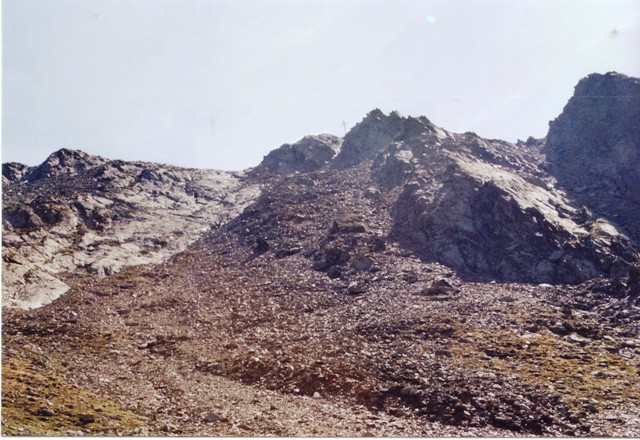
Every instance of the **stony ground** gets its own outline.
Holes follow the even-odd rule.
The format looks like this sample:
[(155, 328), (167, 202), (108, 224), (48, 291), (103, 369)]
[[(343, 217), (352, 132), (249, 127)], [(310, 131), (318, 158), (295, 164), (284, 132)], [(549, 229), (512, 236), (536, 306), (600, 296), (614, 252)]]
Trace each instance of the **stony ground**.
[[(601, 280), (575, 286), (481, 283), (466, 282), (445, 266), (423, 261), (382, 236), (390, 221), (384, 199), (368, 197), (360, 190), (367, 180), (356, 170), (346, 173), (341, 184), (330, 176), (315, 175), (314, 200), (303, 175), (286, 180), (228, 226), (214, 231), (181, 254), (160, 265), (134, 267), (102, 279), (79, 273), (65, 275), (72, 290), (51, 304), (33, 311), (3, 310), (3, 432), (9, 434), (77, 433), (181, 435), (500, 436), (525, 435), (640, 436), (639, 309), (635, 296), (611, 294), (611, 281)], [(349, 258), (338, 275), (322, 268), (327, 259)], [(15, 390), (27, 385), (29, 395)], [(74, 393), (87, 397), (79, 403)]]

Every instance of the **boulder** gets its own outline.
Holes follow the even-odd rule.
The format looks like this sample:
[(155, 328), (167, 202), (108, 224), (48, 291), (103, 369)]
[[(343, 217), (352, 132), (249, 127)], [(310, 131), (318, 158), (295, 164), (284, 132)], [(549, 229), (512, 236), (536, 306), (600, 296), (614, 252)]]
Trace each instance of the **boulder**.
[(344, 216), (334, 220), (333, 224), (329, 232), (330, 234), (349, 233), (361, 233), (366, 231), (366, 227), (363, 220), (363, 217), (355, 214)]

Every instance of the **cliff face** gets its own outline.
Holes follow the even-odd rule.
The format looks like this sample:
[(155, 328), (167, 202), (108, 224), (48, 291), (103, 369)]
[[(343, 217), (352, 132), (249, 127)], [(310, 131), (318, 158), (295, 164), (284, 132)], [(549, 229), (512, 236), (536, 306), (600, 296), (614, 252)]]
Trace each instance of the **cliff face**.
[(579, 213), (560, 193), (531, 184), (513, 173), (505, 170), (496, 170), (489, 165), (454, 156), (447, 175), (442, 182), (434, 186), (414, 184), (406, 186), (394, 208), (395, 219), (394, 232), (402, 242), (428, 260), (437, 261), (456, 269), (465, 278), (514, 282), (555, 283), (578, 283), (597, 276), (625, 277), (632, 262), (638, 261), (638, 255), (627, 238), (607, 221), (580, 217)]
[(598, 216), (604, 217), (619, 224), (634, 242), (640, 241), (640, 137), (640, 80), (615, 73), (590, 75), (579, 82), (573, 95), (558, 118), (551, 122), (545, 149), (550, 165), (550, 172), (557, 177), (559, 185), (578, 203), (588, 206)]

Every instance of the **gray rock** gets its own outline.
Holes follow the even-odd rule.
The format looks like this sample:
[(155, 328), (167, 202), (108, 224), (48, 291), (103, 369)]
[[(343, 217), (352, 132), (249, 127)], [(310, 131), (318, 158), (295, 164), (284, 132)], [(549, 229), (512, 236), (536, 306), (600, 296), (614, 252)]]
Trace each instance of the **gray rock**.
[(329, 232), (330, 234), (345, 233), (361, 233), (366, 231), (366, 227), (361, 216), (353, 214), (335, 220)]
[(220, 421), (227, 421), (226, 417), (218, 415), (219, 414), (213, 413), (209, 413), (204, 416), (203, 421), (206, 423), (212, 423)]
[[(470, 278), (545, 283), (578, 283), (599, 275), (609, 275), (616, 266), (628, 267), (640, 257), (625, 237), (611, 224), (602, 219), (584, 226), (577, 223), (563, 213), (575, 211), (561, 195), (530, 183), (515, 174), (494, 166), (455, 155), (446, 157), (430, 157), (430, 163), (439, 160), (449, 165), (441, 171), (440, 186), (430, 187), (428, 181), (406, 185), (394, 207), (395, 222), (392, 236), (426, 260), (437, 261), (457, 269), (462, 275)], [(546, 260), (550, 255), (556, 262)]]
[(56, 299), (69, 288), (57, 278), (57, 273), (81, 270), (102, 276), (116, 273), (128, 266), (158, 263), (183, 250), (215, 225), (219, 227), (243, 210), (259, 193), (258, 185), (242, 182), (244, 173), (186, 169), (164, 165), (139, 162), (110, 161), (78, 151), (62, 150), (54, 153), (41, 165), (31, 168), (5, 164), (5, 183), (3, 187), (3, 258), (3, 306), (25, 308), (39, 307)]
[(347, 288), (347, 293), (350, 295), (359, 295), (364, 293), (367, 291), (367, 287), (366, 283), (362, 282), (351, 282)]
[(24, 179), (31, 182), (58, 176), (68, 176), (75, 175), (92, 167), (100, 165), (106, 162), (106, 159), (96, 156), (92, 156), (79, 150), (72, 150), (63, 148), (51, 154), (46, 161), (39, 165), (30, 169), (25, 175)]
[[(364, 119), (348, 132), (344, 139), (342, 149), (334, 161), (334, 165), (338, 168), (350, 167), (372, 157), (388, 146), (394, 140), (399, 141), (424, 134), (436, 133), (437, 129), (426, 117), (413, 118), (413, 117), (404, 118), (396, 112), (391, 112), (388, 116), (378, 109), (374, 109)], [(408, 156), (405, 152), (400, 155)], [(399, 157), (400, 162), (405, 160)]]
[(406, 282), (410, 284), (412, 284), (418, 281), (418, 276), (415, 272), (411, 271), (411, 272), (404, 273), (402, 276), (402, 279)]
[(6, 222), (11, 225), (15, 229), (35, 229), (44, 226), (44, 223), (31, 207), (27, 206), (13, 206), (15, 207), (3, 208), (3, 214), (2, 212), (3, 223)]
[(392, 144), (387, 151), (378, 156), (373, 166), (376, 171), (376, 175), (380, 184), (385, 187), (395, 187), (407, 181), (413, 174), (415, 168), (414, 161), (414, 157), (412, 151), (408, 149), (401, 149), (399, 144)]
[(44, 417), (52, 417), (56, 415), (56, 413), (52, 410), (50, 408), (42, 407), (43, 408), (39, 408), (36, 412), (36, 415)]
[(364, 256), (360, 256), (355, 259), (352, 264), (353, 269), (357, 270), (358, 271), (365, 271), (369, 270), (373, 266), (374, 262), (371, 258)]
[(382, 252), (386, 250), (386, 243), (384, 238), (382, 237), (374, 237), (372, 241), (370, 246), (370, 250), (373, 252)]
[(26, 165), (19, 163), (12, 162), (8, 163), (2, 164), (2, 168), (3, 184), (20, 181), (28, 171), (29, 171), (30, 167)]
[(342, 273), (342, 272), (339, 266), (331, 266), (327, 272), (327, 276), (332, 279), (336, 279), (341, 277)]
[(254, 169), (253, 174), (268, 173), (273, 173), (283, 175), (288, 175), (297, 172), (305, 173), (315, 171), (328, 164), (334, 157), (340, 149), (342, 143), (342, 139), (331, 135), (323, 134), (315, 136), (308, 136), (293, 144), (284, 144), (279, 148), (270, 152), (263, 160), (259, 166)]
[(339, 266), (345, 264), (349, 258), (349, 254), (347, 250), (337, 246), (332, 246), (321, 250), (315, 253), (313, 257), (315, 261), (312, 267), (314, 270), (321, 271), (327, 271), (333, 266)]
[(456, 292), (457, 289), (448, 281), (444, 279), (440, 279), (433, 282), (430, 287), (422, 290), (421, 294), (428, 296), (434, 296), (450, 294)]
[(313, 248), (308, 248), (304, 250), (303, 253), (304, 258), (309, 258), (314, 255), (317, 251), (317, 249)]
[(282, 258), (300, 253), (302, 248), (298, 247), (292, 247), (290, 248), (286, 248), (277, 250), (275, 253), (276, 258)]
[(84, 424), (94, 423), (95, 421), (95, 416), (91, 414), (83, 414), (79, 415), (79, 421)]
[(559, 250), (555, 250), (548, 258), (551, 262), (557, 262), (565, 255), (565, 251), (562, 249), (557, 249)]
[(381, 195), (380, 191), (376, 188), (374, 187), (370, 187), (366, 189), (364, 193), (364, 197), (371, 199), (375, 199), (380, 197)]
[(589, 208), (580, 215), (580, 220), (586, 221), (592, 215), (587, 211), (592, 210), (596, 215), (614, 219), (628, 232), (631, 239), (640, 242), (640, 169), (637, 165), (640, 159), (640, 79), (628, 77), (614, 72), (603, 74), (592, 74), (581, 80), (575, 88), (574, 94), (558, 117), (550, 123), (546, 144), (544, 148), (551, 166), (551, 171), (571, 196)]

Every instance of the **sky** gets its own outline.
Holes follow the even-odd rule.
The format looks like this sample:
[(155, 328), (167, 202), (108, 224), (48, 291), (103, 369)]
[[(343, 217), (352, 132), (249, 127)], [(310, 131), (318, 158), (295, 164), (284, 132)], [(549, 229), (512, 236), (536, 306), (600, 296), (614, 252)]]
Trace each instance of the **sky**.
[(511, 140), (545, 136), (550, 121), (559, 115), (578, 81), (589, 73), (615, 71), (640, 78), (640, 0), (2, 0), (2, 162), (16, 161), (35, 166), (59, 148), (72, 148), (114, 159), (152, 161), (190, 167), (238, 170), (257, 165), (269, 151), (310, 134), (330, 133), (341, 136), (374, 108), (407, 116), (426, 116), (437, 125), (454, 132), (473, 131), (484, 137)]

